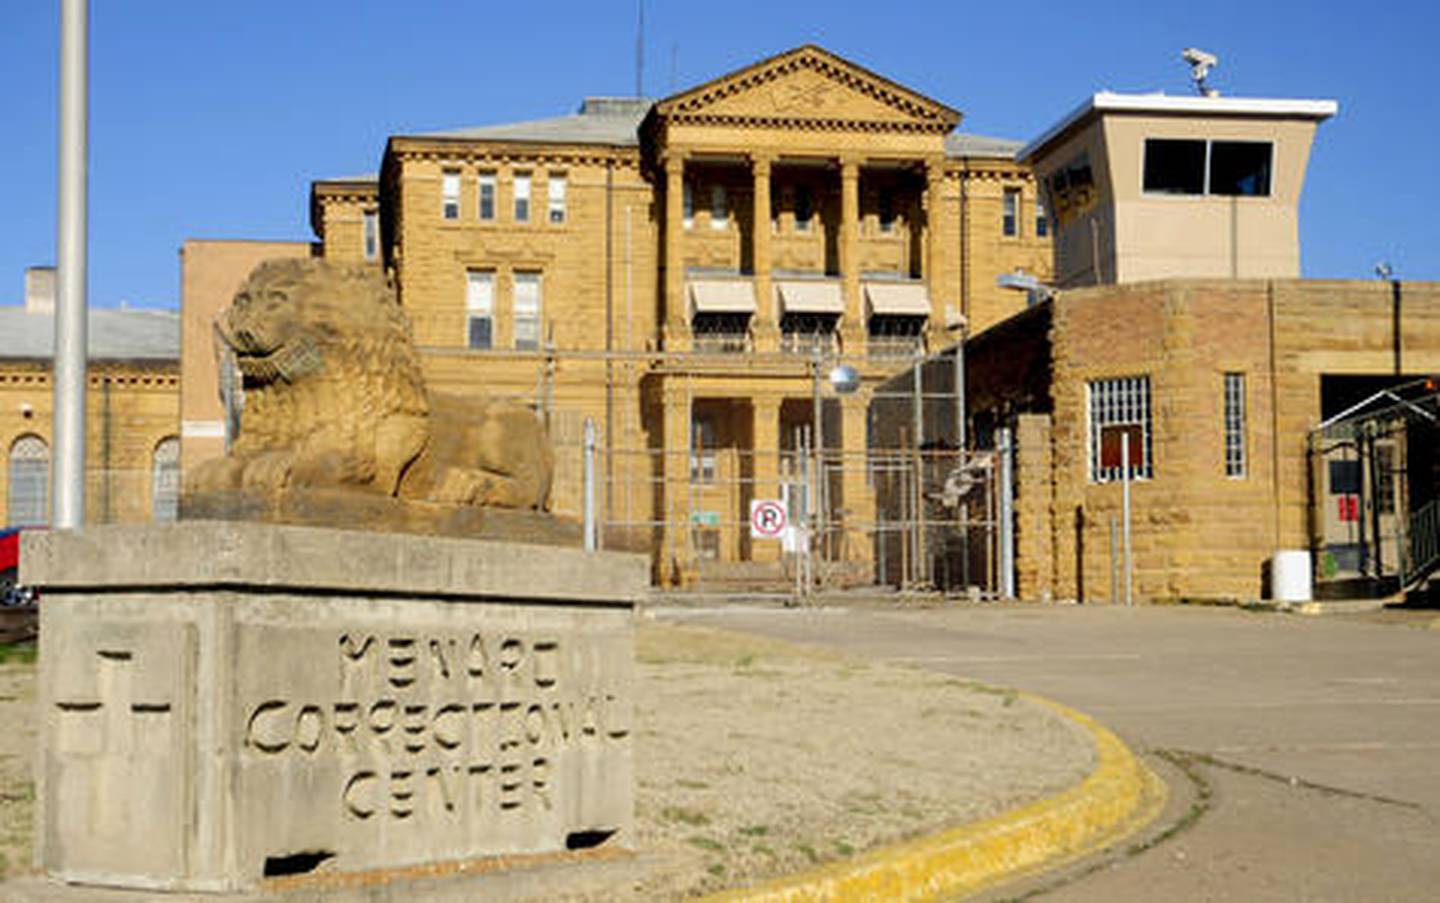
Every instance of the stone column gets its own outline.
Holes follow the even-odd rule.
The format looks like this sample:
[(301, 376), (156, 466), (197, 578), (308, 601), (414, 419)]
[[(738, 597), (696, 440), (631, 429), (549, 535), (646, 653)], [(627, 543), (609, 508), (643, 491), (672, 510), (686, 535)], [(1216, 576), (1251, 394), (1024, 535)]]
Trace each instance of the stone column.
[(866, 330), (860, 284), (859, 235), (859, 158), (847, 156), (840, 160), (841, 184), (841, 220), (839, 236), (839, 259), (845, 305), (845, 312), (841, 325), (841, 334), (845, 352), (849, 355), (863, 351), (863, 339)]
[(666, 179), (665, 200), (665, 298), (664, 346), (667, 351), (685, 351), (691, 348), (690, 325), (685, 307), (684, 288), (684, 266), (682, 248), (683, 235), (684, 155), (677, 152), (667, 152), (664, 161)]
[(753, 289), (755, 293), (757, 308), (753, 329), (757, 351), (778, 351), (778, 322), (771, 276), (772, 263), (771, 242), (771, 175), (773, 159), (769, 154), (754, 153), (750, 156), (753, 184), (752, 255), (753, 261)]
[(690, 550), (689, 510), (690, 494), (691, 413), (690, 396), (683, 385), (675, 385), (672, 380), (664, 388), (662, 499), (660, 515), (664, 524), (659, 571), (661, 583), (665, 585), (683, 585), (692, 579), (693, 556)]
[[(780, 412), (782, 397), (756, 394), (752, 401), (753, 499), (777, 499), (781, 498), (779, 461), (780, 455)], [(780, 559), (781, 549), (779, 540), (752, 540), (752, 561), (774, 561)]]
[(930, 349), (936, 349), (945, 344), (946, 332), (944, 316), (945, 288), (943, 274), (943, 262), (945, 258), (944, 237), (947, 233), (943, 219), (944, 158), (928, 158), (925, 162), (926, 190), (925, 200), (926, 212), (925, 254), (923, 274), (931, 301), (931, 316), (929, 326)]
[(868, 484), (866, 454), (868, 393), (862, 392), (842, 398), (842, 429), (841, 444), (844, 451), (844, 465), (842, 483), (842, 506), (845, 510), (842, 555), (845, 561), (864, 562), (864, 567), (856, 571), (868, 578), (873, 573), (874, 550), (873, 540), (876, 514), (874, 491)]

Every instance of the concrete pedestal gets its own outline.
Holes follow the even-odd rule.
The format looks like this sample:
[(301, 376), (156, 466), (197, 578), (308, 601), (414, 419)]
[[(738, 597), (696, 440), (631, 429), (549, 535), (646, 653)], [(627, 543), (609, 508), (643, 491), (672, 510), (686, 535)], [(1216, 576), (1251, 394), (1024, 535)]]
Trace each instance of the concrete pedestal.
[(646, 586), (649, 566), (643, 557), (537, 546), (241, 523), (187, 522), (168, 526), (102, 528), (26, 536), (23, 579), (43, 588), (39, 695), (42, 716), (37, 857), (46, 873), (62, 880), (132, 887), (219, 891), (252, 889), (267, 875), (391, 868), (501, 854), (547, 852), (621, 841), (632, 824), (633, 603)]

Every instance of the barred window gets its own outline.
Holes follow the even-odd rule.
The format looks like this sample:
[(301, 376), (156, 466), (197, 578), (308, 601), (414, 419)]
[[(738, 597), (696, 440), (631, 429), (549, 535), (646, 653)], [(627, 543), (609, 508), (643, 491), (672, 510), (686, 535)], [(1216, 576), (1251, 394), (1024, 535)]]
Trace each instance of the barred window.
[(1140, 462), (1132, 471), (1132, 477), (1146, 479), (1153, 478), (1152, 459), (1150, 388), (1148, 375), (1089, 381), (1087, 385), (1089, 473), (1091, 482), (1106, 482), (1122, 479), (1123, 473), (1118, 451), (1114, 453), (1112, 462), (1102, 455), (1102, 440), (1108, 428), (1134, 427), (1138, 429)]
[(1247, 473), (1245, 436), (1246, 432), (1245, 375), (1241, 373), (1225, 373), (1224, 378), (1224, 438), (1225, 476), (1235, 478), (1245, 477)]
[(152, 457), (152, 521), (159, 523), (175, 522), (178, 514), (180, 475), (180, 444), (178, 438), (171, 436), (162, 440), (156, 445)]
[(48, 524), (48, 504), (49, 450), (46, 442), (36, 435), (25, 435), (17, 439), (11, 446), (9, 457), (8, 490), (8, 523), (13, 526), (44, 526)]

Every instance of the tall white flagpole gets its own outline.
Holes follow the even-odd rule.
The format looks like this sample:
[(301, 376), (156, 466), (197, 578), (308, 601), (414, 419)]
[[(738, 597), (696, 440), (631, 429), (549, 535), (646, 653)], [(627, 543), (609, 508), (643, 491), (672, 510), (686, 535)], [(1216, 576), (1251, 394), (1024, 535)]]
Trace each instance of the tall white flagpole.
[(59, 529), (79, 529), (85, 522), (85, 415), (87, 328), (88, 139), (88, 34), (89, 0), (61, 0), (61, 24), (59, 180), (57, 244), (57, 294), (53, 380), (54, 401), (52, 475), (52, 526)]

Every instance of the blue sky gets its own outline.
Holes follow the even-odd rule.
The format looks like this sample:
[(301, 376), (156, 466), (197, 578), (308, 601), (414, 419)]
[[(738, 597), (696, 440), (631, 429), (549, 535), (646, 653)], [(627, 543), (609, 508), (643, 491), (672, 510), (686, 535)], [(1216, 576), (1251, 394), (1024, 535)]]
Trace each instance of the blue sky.
[[(635, 85), (635, 0), (529, 4), (304, 0), (197, 3), (192, 0), (99, 0), (92, 10), (90, 299), (93, 305), (177, 306), (179, 246), (187, 237), (309, 239), (307, 192), (310, 179), (374, 172), (387, 135), (571, 113), (585, 94), (631, 94)], [(965, 112), (962, 130), (1029, 141), (1095, 90), (1188, 92), (1180, 49), (1194, 44), (1221, 56), (1211, 83), (1231, 95), (1334, 98), (1341, 113), (1319, 129), (1301, 209), (1302, 266), (1307, 277), (1370, 278), (1375, 261), (1388, 259), (1402, 278), (1440, 280), (1439, 184), (1433, 163), (1440, 140), (1440, 122), (1425, 99), (1434, 92), (1438, 7), (1424, 2), (1152, 2), (1036, 4), (941, 2), (838, 3), (735, 0), (706, 4), (646, 0), (645, 93), (662, 96), (793, 46), (812, 41)], [(21, 301), (24, 267), (54, 261), (59, 0), (9, 0), (0, 14), (0, 136), (0, 304)]]

